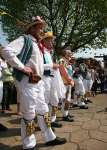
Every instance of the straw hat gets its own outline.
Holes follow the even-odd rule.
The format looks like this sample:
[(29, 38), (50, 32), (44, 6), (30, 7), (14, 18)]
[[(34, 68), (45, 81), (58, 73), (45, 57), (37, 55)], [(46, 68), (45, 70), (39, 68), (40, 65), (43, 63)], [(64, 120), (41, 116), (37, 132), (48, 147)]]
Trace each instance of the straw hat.
[(55, 36), (54, 36), (52, 31), (49, 31), (45, 33), (42, 33), (41, 37), (41, 41), (42, 40), (49, 38), (55, 38)]
[(35, 16), (37, 17), (32, 17), (31, 22), (30, 24), (29, 22), (26, 26), (26, 30), (30, 29), (31, 27), (38, 24), (42, 24), (44, 27), (46, 24), (46, 22), (39, 16)]

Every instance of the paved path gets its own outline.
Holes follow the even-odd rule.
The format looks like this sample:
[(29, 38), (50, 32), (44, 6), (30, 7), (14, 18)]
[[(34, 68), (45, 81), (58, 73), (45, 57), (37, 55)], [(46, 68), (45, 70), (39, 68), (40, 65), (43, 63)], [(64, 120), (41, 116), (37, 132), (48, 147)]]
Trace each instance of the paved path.
[[(72, 113), (75, 117), (75, 122), (71, 123), (69, 123), (61, 121), (60, 114), (58, 119), (63, 123), (63, 127), (55, 131), (57, 136), (66, 137), (67, 141), (67, 143), (63, 145), (51, 147), (45, 147), (43, 143), (44, 143), (42, 139), (41, 132), (39, 131), (36, 132), (37, 141), (39, 149), (42, 150), (107, 150), (107, 112), (102, 111), (104, 110), (104, 109), (107, 105), (107, 94), (102, 94), (104, 95), (98, 95), (94, 98), (92, 98), (93, 103), (91, 104), (89, 104), (89, 109), (87, 110), (73, 109), (71, 111)], [(6, 125), (9, 129), (7, 132), (1, 132), (0, 135), (0, 150), (21, 150), (21, 146), (20, 129), (20, 118), (14, 113), (16, 108), (16, 106), (13, 106), (14, 111), (12, 113), (8, 113), (4, 115), (0, 114), (0, 122)]]

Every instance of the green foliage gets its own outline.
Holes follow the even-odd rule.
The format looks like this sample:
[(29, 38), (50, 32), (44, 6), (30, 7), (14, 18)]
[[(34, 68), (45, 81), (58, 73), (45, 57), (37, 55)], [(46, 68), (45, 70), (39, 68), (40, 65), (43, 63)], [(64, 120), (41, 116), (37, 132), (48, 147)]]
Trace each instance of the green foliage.
[[(71, 47), (71, 51), (76, 51), (81, 48), (90, 47), (99, 48), (106, 47), (107, 45), (106, 30), (107, 26), (107, 0), (1, 0), (0, 8), (7, 11), (11, 14), (23, 21), (30, 20), (32, 16), (39, 15), (43, 17), (46, 21), (48, 25), (46, 29), (47, 30), (51, 30), (53, 31), (55, 36), (56, 36), (56, 43), (55, 47), (56, 51), (60, 46), (63, 49), (69, 46)], [(8, 36), (10, 40), (11, 40), (21, 34), (22, 32), (16, 25), (14, 20), (12, 18), (4, 17), (2, 18), (3, 28), (4, 32), (8, 33)], [(61, 44), (64, 43), (63, 45)]]

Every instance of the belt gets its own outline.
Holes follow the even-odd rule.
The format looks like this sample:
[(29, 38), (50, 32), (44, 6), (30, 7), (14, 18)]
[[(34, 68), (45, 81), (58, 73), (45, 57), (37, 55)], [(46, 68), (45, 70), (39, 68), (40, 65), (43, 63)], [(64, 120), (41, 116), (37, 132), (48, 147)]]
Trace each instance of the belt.
[(51, 74), (51, 70), (44, 70), (44, 76), (48, 76), (53, 77), (55, 76)]

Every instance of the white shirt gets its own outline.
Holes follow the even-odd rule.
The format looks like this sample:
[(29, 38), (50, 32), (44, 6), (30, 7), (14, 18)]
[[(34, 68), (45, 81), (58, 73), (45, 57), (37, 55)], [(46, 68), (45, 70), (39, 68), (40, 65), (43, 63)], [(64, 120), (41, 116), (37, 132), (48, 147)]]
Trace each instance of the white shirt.
[[(17, 57), (17, 56), (21, 51), (23, 47), (24, 43), (24, 38), (25, 37), (21, 36), (19, 38), (13, 41), (9, 44), (3, 49), (2, 48), (0, 54), (1, 52), (1, 54), (7, 61), (11, 66), (20, 70), (24, 68), (24, 64), (22, 64), (20, 60)], [(31, 57), (26, 65), (27, 66), (31, 67), (32, 69), (37, 71), (38, 75), (42, 76), (43, 74), (44, 69), (43, 64), (43, 57), (42, 53), (39, 49), (38, 44), (37, 46), (37, 42), (35, 38), (31, 36), (31, 38), (33, 42), (33, 49)]]

